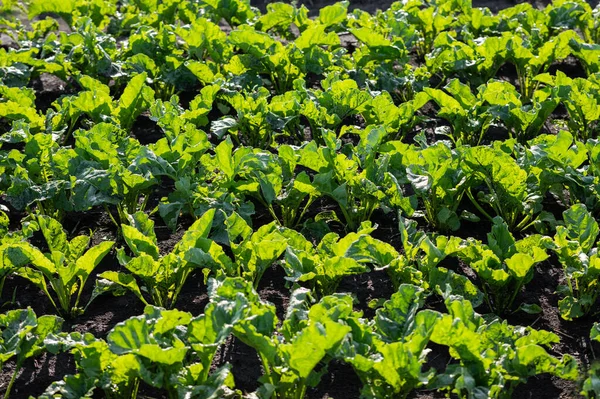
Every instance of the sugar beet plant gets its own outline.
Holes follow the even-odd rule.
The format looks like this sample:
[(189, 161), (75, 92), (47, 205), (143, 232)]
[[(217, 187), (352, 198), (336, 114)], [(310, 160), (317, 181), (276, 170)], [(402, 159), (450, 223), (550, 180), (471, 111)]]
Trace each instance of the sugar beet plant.
[(568, 320), (586, 315), (592, 310), (600, 291), (597, 285), (599, 267), (596, 243), (599, 231), (597, 223), (584, 205), (580, 204), (571, 207), (563, 213), (565, 225), (557, 227), (557, 231), (554, 240), (554, 249), (564, 269), (565, 283), (557, 288), (563, 297), (559, 303), (559, 309), (562, 317)]
[[(555, 0), (540, 10), (526, 2), (494, 13), (467, 0), (399, 1), (372, 15), (343, 1), (313, 11), (293, 3), (269, 3), (262, 12), (246, 0), (164, 1), (70, 0), (12, 0), (0, 4), (0, 293), (0, 379), (5, 398), (15, 392), (34, 355), (72, 357), (75, 370), (47, 387), (18, 388), (43, 398), (103, 396), (117, 398), (156, 394), (174, 398), (304, 398), (342, 363), (355, 371), (360, 398), (420, 397), (420, 390), (435, 390), (462, 398), (508, 398), (530, 378), (544, 373), (565, 380), (590, 397), (599, 393), (597, 367), (587, 364), (588, 350), (563, 330), (593, 321), (598, 299), (598, 218), (600, 210), (600, 41), (599, 10), (580, 0)], [(236, 344), (247, 346), (243, 361), (261, 365), (255, 384), (240, 383)], [(551, 327), (554, 312), (563, 316), (560, 332), (518, 326), (523, 312), (540, 312), (538, 323)], [(98, 335), (89, 331), (101, 311), (116, 316)], [(558, 333), (572, 341), (557, 349)], [(553, 354), (571, 348), (577, 356)], [(48, 301), (31, 301), (36, 292)]]
[[(92, 300), (96, 296), (108, 291), (120, 292), (125, 289), (130, 291), (145, 304), (152, 304), (167, 308), (173, 307), (181, 290), (189, 275), (195, 268), (202, 267), (210, 268), (210, 249), (213, 241), (206, 239), (211, 229), (215, 211), (211, 210), (192, 225), (183, 236), (181, 240), (170, 253), (161, 256), (154, 230), (154, 224), (144, 213), (140, 212), (132, 216), (134, 226), (122, 224), (123, 237), (132, 254), (130, 257), (122, 247), (117, 250), (117, 257), (120, 263), (130, 273), (109, 271), (100, 274)], [(142, 292), (147, 292), (151, 299), (146, 299)], [(200, 254), (205, 254), (204, 260)]]
[(86, 235), (78, 236), (69, 241), (65, 232), (59, 222), (47, 216), (38, 216), (37, 222), (46, 242), (49, 252), (44, 253), (34, 246), (27, 242), (11, 244), (6, 250), (5, 257), (13, 264), (22, 265), (15, 271), (16, 275), (28, 280), (39, 288), (47, 297), (57, 311), (65, 317), (71, 317), (83, 312), (80, 302), (82, 292), (89, 277), (97, 266), (111, 249), (115, 242), (105, 241), (88, 249), (91, 237)]

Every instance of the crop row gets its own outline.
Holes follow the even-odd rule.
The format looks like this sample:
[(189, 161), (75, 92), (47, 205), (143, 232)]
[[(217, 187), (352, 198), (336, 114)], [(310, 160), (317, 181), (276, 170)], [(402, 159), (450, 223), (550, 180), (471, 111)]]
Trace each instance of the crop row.
[(0, 185), (4, 190), (7, 202), (16, 210), (38, 213), (61, 220), (68, 214), (100, 207), (116, 209), (120, 223), (129, 223), (129, 215), (145, 210), (148, 203), (165, 185), (173, 190), (155, 208), (167, 225), (174, 230), (182, 213), (197, 219), (209, 209), (235, 211), (249, 222), (256, 206), (265, 209), (271, 219), (286, 227), (301, 228), (308, 219), (307, 214), (317, 202), (332, 201), (335, 209), (317, 214), (316, 222), (342, 223), (347, 231), (354, 231), (378, 209), (388, 212), (402, 211), (403, 215), (421, 217), (432, 227), (443, 232), (457, 230), (462, 223), (477, 222), (500, 216), (513, 232), (535, 228), (544, 233), (555, 226), (556, 208), (565, 209), (576, 203), (583, 203), (591, 212), (599, 210), (599, 165), (600, 147), (596, 138), (583, 142), (574, 139), (568, 131), (541, 135), (522, 146), (514, 140), (496, 141), (490, 146), (462, 146), (455, 148), (445, 140), (429, 145), (425, 140), (416, 145), (390, 139), (384, 127), (368, 126), (356, 144), (344, 142), (331, 131), (323, 131), (324, 146), (311, 139), (300, 146), (280, 145), (276, 152), (234, 145), (229, 137), (213, 145), (202, 131), (189, 125), (183, 130), (176, 129), (181, 120), (167, 110), (159, 122), (167, 136), (152, 144), (143, 145), (111, 124), (102, 121), (89, 129), (74, 132), (74, 146), (57, 144), (52, 135), (44, 133), (31, 134), (21, 129), (24, 146), (3, 152), (3, 173)]
[[(346, 2), (323, 8), (318, 19), (308, 19), (306, 9), (280, 3), (269, 4), (269, 13), (258, 15), (243, 2), (194, 5), (174, 1), (155, 6), (134, 3), (117, 7), (107, 2), (34, 1), (29, 10), (30, 17), (49, 11), (57, 12), (72, 23), (72, 33), (56, 32), (58, 24), (51, 18), (32, 23), (32, 31), (18, 29), (15, 21), (6, 32), (14, 36), (16, 48), (4, 52), (3, 84), (21, 88), (45, 72), (60, 77), (79, 94), (59, 98), (49, 115), (36, 109), (34, 92), (18, 93), (5, 89), (5, 102), (0, 115), (9, 120), (25, 119), (33, 131), (59, 132), (66, 141), (75, 128), (109, 120), (128, 131), (138, 116), (155, 98), (178, 106), (181, 101), (172, 94), (202, 91), (178, 111), (185, 121), (199, 127), (207, 127), (219, 138), (229, 134), (236, 142), (267, 149), (282, 141), (302, 144), (307, 134), (320, 141), (323, 129), (334, 131), (338, 136), (363, 130), (352, 125), (358, 115), (367, 125), (385, 126), (392, 136), (402, 139), (422, 119), (413, 115), (431, 99), (440, 106), (438, 117), (446, 120), (452, 128), (439, 130), (458, 144), (479, 144), (491, 125), (499, 125), (522, 142), (535, 137), (559, 104), (568, 110), (566, 123), (574, 136), (583, 140), (596, 136), (598, 118), (600, 45), (595, 44), (599, 29), (595, 12), (584, 2), (558, 1), (539, 11), (525, 3), (493, 15), (486, 9), (471, 8), (469, 2), (447, 1), (434, 6), (419, 2), (399, 3), (375, 16), (356, 10), (349, 15)], [(571, 58), (579, 65), (579, 77), (569, 78), (554, 67)], [(508, 65), (515, 71), (514, 84), (498, 79)], [(129, 87), (125, 102), (115, 103), (109, 96), (122, 93)], [(224, 19), (228, 24), (227, 34), (217, 24)], [(375, 114), (368, 111), (372, 106), (383, 111)]]
[[(383, 304), (372, 320), (365, 320), (352, 307), (352, 298), (345, 294), (330, 295), (311, 305), (311, 292), (302, 288), (294, 290), (284, 321), (277, 320), (274, 306), (261, 300), (250, 283), (238, 277), (209, 281), (210, 301), (201, 315), (193, 317), (190, 313), (147, 306), (143, 315), (131, 318), (114, 326), (105, 339), (97, 339), (92, 334), (60, 333), (62, 321), (58, 316), (36, 316), (31, 309), (14, 310), (0, 316), (0, 322), (7, 345), (2, 354), (4, 360), (16, 355), (17, 369), (28, 358), (46, 350), (55, 353), (68, 350), (75, 356), (78, 372), (52, 384), (40, 398), (71, 397), (90, 397), (95, 390), (103, 390), (107, 398), (135, 397), (140, 381), (165, 390), (169, 398), (227, 398), (238, 397), (228, 363), (214, 370), (211, 365), (218, 348), (231, 335), (255, 349), (263, 365), (262, 385), (253, 397), (303, 398), (307, 388), (316, 384), (332, 359), (350, 363), (363, 384), (362, 397), (369, 398), (405, 397), (417, 386), (450, 391), (461, 396), (510, 397), (515, 386), (540, 373), (550, 373), (565, 379), (577, 379), (577, 365), (572, 356), (552, 357), (544, 348), (558, 342), (558, 335), (545, 331), (513, 326), (496, 318), (483, 317), (475, 312), (470, 301), (449, 295), (446, 299), (447, 314), (422, 308), (425, 294), (421, 288), (405, 283)], [(460, 363), (450, 364), (442, 374), (425, 366), (429, 342), (445, 346)], [(591, 376), (583, 385), (592, 390), (595, 381)]]

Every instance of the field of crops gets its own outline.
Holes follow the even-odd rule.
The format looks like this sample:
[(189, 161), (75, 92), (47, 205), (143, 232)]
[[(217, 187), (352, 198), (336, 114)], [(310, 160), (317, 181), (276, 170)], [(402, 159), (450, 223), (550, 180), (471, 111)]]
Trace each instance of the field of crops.
[(245, 0), (13, 0), (0, 2), (0, 391), (0, 398), (276, 398), (600, 398), (600, 251), (600, 9), (579, 0), (556, 0), (543, 8), (524, 3), (493, 12), (467, 0), (405, 0), (371, 13), (340, 2), (309, 11), (303, 4), (269, 3), (262, 12)]

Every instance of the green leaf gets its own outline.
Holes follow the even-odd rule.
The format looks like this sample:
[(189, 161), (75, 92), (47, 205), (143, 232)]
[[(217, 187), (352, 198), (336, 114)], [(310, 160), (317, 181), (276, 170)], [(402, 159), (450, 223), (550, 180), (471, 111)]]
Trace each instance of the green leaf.
[(148, 305), (148, 303), (143, 296), (141, 291), (135, 279), (135, 277), (129, 274), (111, 271), (107, 271), (98, 275), (98, 279), (96, 282), (96, 286), (92, 295), (93, 298), (90, 301), (99, 295), (109, 291), (115, 291), (117, 288), (112, 286), (115, 285), (128, 289), (145, 304)]
[(67, 262), (74, 262), (83, 255), (84, 251), (87, 249), (90, 242), (90, 236), (82, 235), (83, 236), (78, 236), (72, 239), (68, 244), (68, 248), (66, 254), (67, 254), (66, 259)]
[(154, 228), (154, 222), (145, 212), (139, 211), (134, 214), (129, 216), (130, 224), (134, 227), (140, 232), (151, 239), (153, 242), (157, 242), (156, 235)]
[(50, 251), (58, 251), (64, 253), (68, 253), (68, 246), (67, 237), (65, 232), (62, 226), (59, 222), (52, 218), (48, 216), (39, 215), (37, 219), (41, 230), (48, 245)]
[(17, 354), (20, 349), (19, 347), (26, 334), (30, 332), (37, 324), (36, 316), (31, 308), (10, 311), (4, 314), (0, 314), (0, 328), (2, 332), (2, 340), (0, 343), (0, 364), (3, 364)]
[(596, 221), (590, 212), (588, 212), (586, 206), (582, 204), (575, 204), (562, 213), (567, 231), (567, 235), (569, 239), (578, 241), (584, 253), (588, 253), (594, 245), (598, 237), (600, 230)]
[[(561, 378), (574, 380), (578, 377), (577, 362), (570, 355), (565, 355), (561, 361), (547, 353), (545, 349), (538, 345), (528, 345), (517, 348), (516, 354), (517, 356), (518, 369), (528, 368), (528, 374), (532, 375), (544, 373), (549, 373), (560, 376)], [(525, 374), (524, 370), (522, 373)]]
[(401, 284), (397, 292), (393, 294), (389, 300), (384, 303), (382, 308), (377, 310), (375, 319), (376, 325), (378, 330), (393, 342), (402, 340), (406, 335), (410, 327), (413, 322), (418, 310), (424, 303), (423, 289), (413, 285)]
[(130, 353), (141, 348), (145, 345), (151, 345), (155, 341), (150, 339), (150, 326), (145, 317), (143, 316), (137, 316), (129, 319), (116, 325), (109, 333), (107, 337), (107, 341), (109, 344), (112, 352), (118, 354)]
[(125, 129), (130, 129), (138, 116), (152, 105), (154, 101), (154, 91), (148, 86), (145, 83), (147, 77), (147, 73), (142, 73), (131, 78), (119, 100), (118, 108), (115, 111), (121, 125)]
[(294, 43), (299, 49), (307, 51), (311, 46), (335, 46), (340, 44), (340, 37), (334, 32), (326, 32), (326, 25), (315, 24), (303, 31)]
[(282, 356), (286, 363), (290, 367), (297, 373), (299, 377), (304, 379), (308, 377), (315, 367), (323, 358), (328, 351), (338, 345), (342, 340), (351, 330), (349, 326), (345, 326), (331, 321), (326, 321), (320, 325), (312, 324), (305, 328), (297, 335), (292, 343), (281, 345), (280, 350)]
[(327, 27), (332, 25), (339, 24), (343, 23), (346, 19), (347, 15), (347, 11), (349, 3), (348, 1), (342, 1), (328, 6), (322, 7), (319, 11), (319, 22)]
[(207, 211), (189, 227), (182, 237), (179, 243), (174, 247), (173, 253), (178, 252), (184, 253), (187, 249), (196, 247), (197, 246), (196, 242), (200, 240), (208, 237), (213, 225), (213, 220), (217, 209), (212, 208)]
[(526, 304), (524, 303), (519, 306), (519, 310), (529, 314), (537, 314), (542, 313), (542, 309), (539, 305), (535, 304)]
[(8, 253), (9, 257), (16, 256), (15, 262), (20, 262), (23, 256), (27, 258), (32, 265), (47, 275), (50, 276), (57, 272), (56, 265), (39, 250), (28, 243), (12, 244)]
[(31, 19), (43, 13), (54, 13), (66, 15), (70, 15), (74, 11), (76, 3), (74, 0), (32, 0), (28, 7), (28, 18)]
[(60, 317), (51, 315), (42, 316), (38, 318), (31, 308), (10, 311), (4, 314), (0, 314), (0, 364), (2, 364), (16, 355), (16, 364), (17, 370), (22, 366), (24, 361), (29, 358), (39, 354), (45, 349), (44, 340), (50, 334), (58, 333), (62, 326), (63, 321)]
[(77, 259), (76, 263), (77, 269), (77, 275), (81, 276), (82, 278), (86, 279), (98, 265), (111, 249), (115, 243), (112, 241), (105, 241), (89, 249), (84, 255)]
[(134, 227), (123, 224), (121, 226), (124, 238), (132, 252), (137, 256), (144, 255), (148, 255), (155, 260), (159, 260), (159, 248), (154, 240), (141, 232)]
[(484, 301), (484, 295), (468, 277), (442, 267), (434, 267), (429, 272), (429, 285), (433, 288), (437, 288), (438, 292), (440, 293), (445, 297), (452, 295), (459, 296), (471, 301), (473, 307), (478, 307)]
[(497, 216), (493, 220), (492, 232), (488, 234), (488, 245), (500, 259), (506, 258), (515, 253), (515, 240), (510, 232), (506, 223), (502, 218)]
[(561, 317), (567, 320), (573, 320), (581, 317), (586, 314), (584, 307), (579, 299), (573, 296), (567, 296), (559, 300), (558, 306)]
[(126, 268), (135, 275), (144, 279), (152, 279), (156, 278), (158, 273), (161, 266), (161, 262), (155, 260), (150, 256), (146, 254), (142, 254), (132, 259), (127, 263)]
[(54, 334), (60, 332), (63, 323), (63, 319), (54, 315), (45, 315), (38, 317), (36, 326), (32, 333), (33, 336), (24, 341), (20, 348), (20, 352), (18, 355), (18, 363), (22, 363), (23, 360), (31, 357), (36, 356), (45, 350), (44, 339), (50, 334)]
[(530, 271), (533, 266), (535, 262), (533, 258), (527, 254), (518, 253), (505, 260), (506, 265), (513, 275), (520, 279), (524, 279)]
[(233, 148), (233, 144), (229, 138), (220, 143), (214, 150), (220, 171), (222, 171), (229, 180), (233, 179), (235, 173), (235, 169), (234, 162), (232, 154)]
[(590, 331), (590, 339), (600, 342), (600, 323), (595, 322), (593, 325), (592, 329)]
[(42, 399), (53, 399), (58, 397), (67, 399), (84, 398), (92, 397), (96, 387), (93, 380), (91, 380), (86, 374), (79, 374), (75, 375), (66, 375), (63, 380), (54, 382), (37, 398)]
[(266, 32), (275, 27), (280, 26), (285, 29), (293, 22), (295, 8), (290, 4), (279, 2), (275, 2), (266, 4), (268, 12), (262, 15), (259, 20), (261, 30)]

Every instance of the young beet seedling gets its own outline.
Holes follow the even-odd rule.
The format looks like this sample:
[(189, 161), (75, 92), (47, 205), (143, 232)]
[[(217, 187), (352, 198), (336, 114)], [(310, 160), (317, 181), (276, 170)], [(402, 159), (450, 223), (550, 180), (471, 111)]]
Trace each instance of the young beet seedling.
[(52, 315), (46, 315), (38, 318), (31, 308), (19, 309), (10, 311), (4, 314), (0, 314), (0, 371), (4, 363), (14, 357), (16, 363), (12, 377), (4, 393), (3, 398), (8, 399), (12, 388), (19, 372), (24, 364), (25, 360), (38, 355), (47, 348), (43, 340), (50, 334), (59, 332), (62, 326), (63, 321), (60, 317)]
[(586, 206), (582, 204), (577, 204), (563, 212), (564, 226), (558, 226), (554, 240), (554, 249), (564, 270), (565, 282), (556, 289), (563, 298), (558, 302), (561, 315), (564, 319), (569, 320), (584, 316), (594, 309), (595, 304), (600, 292), (598, 281), (600, 274), (600, 258), (596, 244), (600, 229), (592, 213), (588, 212)]
[[(142, 212), (137, 212), (132, 218), (135, 226), (121, 225), (123, 236), (134, 257), (128, 256), (123, 248), (118, 249), (117, 257), (120, 264), (126, 268), (129, 273), (112, 271), (108, 271), (99, 275), (94, 292), (90, 301), (101, 294), (110, 291), (122, 293), (123, 289), (131, 291), (146, 305), (151, 304), (169, 309), (173, 307), (182, 288), (191, 272), (202, 263), (204, 267), (211, 258), (211, 250), (216, 244), (207, 238), (212, 226), (215, 209), (207, 212), (191, 226), (179, 242), (169, 254), (161, 255), (158, 246), (153, 222)], [(146, 292), (151, 296), (148, 301), (141, 292)], [(198, 250), (202, 251), (205, 256), (195, 255)], [(138, 282), (142, 284), (141, 288)]]
[[(25, 264), (14, 272), (33, 283), (46, 294), (52, 304), (61, 315), (68, 318), (83, 313), (84, 309), (79, 307), (80, 297), (86, 282), (91, 273), (112, 248), (114, 242), (110, 241), (103, 242), (87, 250), (92, 236), (77, 236), (68, 242), (66, 233), (59, 222), (47, 216), (38, 216), (37, 220), (48, 246), (49, 252), (44, 253), (34, 246), (27, 242), (12, 244), (6, 254), (10, 261), (14, 264)], [(55, 292), (53, 296), (50, 291)]]
[(466, 262), (477, 274), (482, 283), (481, 287), (488, 305), (496, 314), (503, 314), (511, 310), (514, 302), (522, 287), (526, 285), (533, 277), (534, 265), (549, 258), (545, 250), (550, 244), (550, 238), (537, 234), (531, 235), (517, 241), (510, 232), (506, 223), (501, 217), (494, 217), (492, 231), (487, 235), (488, 245), (470, 238), (466, 247), (460, 251), (458, 256)]

